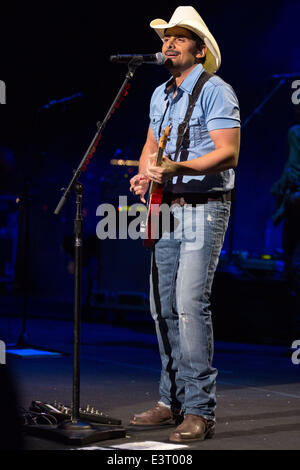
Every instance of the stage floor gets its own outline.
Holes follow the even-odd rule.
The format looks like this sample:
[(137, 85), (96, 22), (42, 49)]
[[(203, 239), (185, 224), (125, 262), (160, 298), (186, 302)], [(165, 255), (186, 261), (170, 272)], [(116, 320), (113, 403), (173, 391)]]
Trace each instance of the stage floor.
[[(293, 365), (291, 344), (276, 346), (221, 342), (216, 341), (215, 348), (214, 365), (218, 368), (217, 395), (218, 400), (216, 433), (213, 439), (202, 442), (188, 443), (184, 450), (281, 450), (300, 449), (300, 365)], [(132, 325), (126, 326), (83, 322), (81, 334), (81, 407), (90, 406), (111, 416), (122, 420), (122, 425), (126, 430), (126, 437), (99, 441), (87, 445), (100, 448), (114, 448), (126, 444), (131, 448), (147, 446), (146, 442), (151, 442), (152, 449), (168, 449), (168, 438), (174, 427), (168, 425), (161, 427), (135, 427), (128, 424), (132, 414), (152, 407), (158, 398), (160, 363), (155, 335), (151, 328), (136, 328)], [(30, 343), (35, 346), (58, 351), (65, 354), (52, 357), (33, 357), (21, 358), (6, 354), (6, 365), (13, 379), (19, 399), (19, 405), (28, 409), (33, 399), (51, 403), (55, 401), (68, 405), (72, 403), (73, 341), (73, 324), (69, 321), (33, 318), (27, 321)], [(23, 448), (31, 450), (73, 449), (79, 447), (25, 434)], [(15, 343), (21, 330), (21, 319), (2, 317), (0, 321), (0, 338)]]

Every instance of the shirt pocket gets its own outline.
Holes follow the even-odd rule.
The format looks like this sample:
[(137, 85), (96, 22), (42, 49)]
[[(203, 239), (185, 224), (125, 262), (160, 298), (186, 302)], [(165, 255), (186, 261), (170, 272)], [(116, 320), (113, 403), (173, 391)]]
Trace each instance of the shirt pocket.
[(201, 142), (201, 138), (202, 130), (201, 125), (200, 118), (197, 117), (195, 118), (192, 117), (189, 122), (189, 147), (193, 147), (198, 146)]
[(184, 123), (183, 125), (184, 117), (178, 119), (174, 119), (174, 125), (176, 122), (176, 129), (177, 135), (182, 134), (184, 133), (184, 135), (182, 143), (182, 148), (185, 149), (189, 148), (193, 148), (197, 146), (201, 143), (201, 125), (200, 118), (197, 117), (195, 118), (192, 117), (189, 122), (188, 127), (185, 133), (184, 132)]
[(151, 118), (151, 127), (153, 131), (157, 141), (159, 141), (162, 121), (163, 116), (160, 114), (154, 114)]

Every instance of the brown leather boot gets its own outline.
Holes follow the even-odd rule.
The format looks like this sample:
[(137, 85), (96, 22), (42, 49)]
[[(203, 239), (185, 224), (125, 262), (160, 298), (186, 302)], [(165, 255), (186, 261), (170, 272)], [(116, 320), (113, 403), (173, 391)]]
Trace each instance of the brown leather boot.
[(184, 420), (175, 430), (171, 435), (169, 439), (173, 442), (189, 442), (199, 440), (201, 441), (208, 438), (212, 438), (214, 434), (215, 430), (215, 420), (207, 420), (203, 417), (198, 415), (186, 414)]
[(159, 403), (157, 403), (153, 408), (144, 412), (139, 414), (135, 414), (131, 420), (130, 419), (130, 424), (137, 425), (149, 425), (147, 426), (155, 425), (174, 424), (178, 424), (180, 418), (180, 414), (174, 413), (167, 407)]

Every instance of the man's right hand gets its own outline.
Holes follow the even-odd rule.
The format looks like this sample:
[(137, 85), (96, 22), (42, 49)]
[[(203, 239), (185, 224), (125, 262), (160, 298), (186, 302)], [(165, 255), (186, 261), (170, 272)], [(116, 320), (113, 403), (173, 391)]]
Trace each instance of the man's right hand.
[(146, 203), (144, 196), (148, 189), (150, 179), (144, 174), (140, 173), (131, 178), (130, 181), (130, 191), (134, 193), (135, 195), (139, 195), (140, 197), (141, 202)]

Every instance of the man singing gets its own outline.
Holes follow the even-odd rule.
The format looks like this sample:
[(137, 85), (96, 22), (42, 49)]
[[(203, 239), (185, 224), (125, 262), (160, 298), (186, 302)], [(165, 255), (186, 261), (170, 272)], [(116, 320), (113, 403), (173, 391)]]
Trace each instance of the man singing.
[[(169, 205), (174, 223), (169, 233), (165, 230), (152, 248), (150, 295), (151, 314), (155, 322), (162, 365), (158, 402), (154, 407), (140, 414), (136, 414), (131, 420), (132, 425), (161, 425), (172, 422), (178, 425), (170, 437), (170, 441), (183, 443), (212, 437), (215, 429), (216, 387), (217, 369), (213, 367), (213, 333), (210, 306), (211, 287), (228, 224), (234, 180), (234, 169), (237, 165), (240, 145), (240, 121), (238, 100), (231, 86), (214, 74), (220, 66), (221, 57), (218, 45), (200, 16), (192, 6), (183, 6), (176, 9), (169, 22), (159, 19), (152, 21), (150, 25), (162, 39), (162, 51), (166, 59), (165, 64), (172, 76), (170, 80), (154, 90), (150, 106), (150, 124), (145, 144), (140, 158), (139, 173), (131, 179), (130, 190), (144, 201), (150, 180), (165, 185), (163, 202)], [(157, 153), (160, 136), (165, 126), (172, 126), (161, 166), (156, 166), (153, 155)], [(182, 237), (174, 236), (174, 232), (181, 233)], [(186, 234), (195, 234), (193, 239)]]

